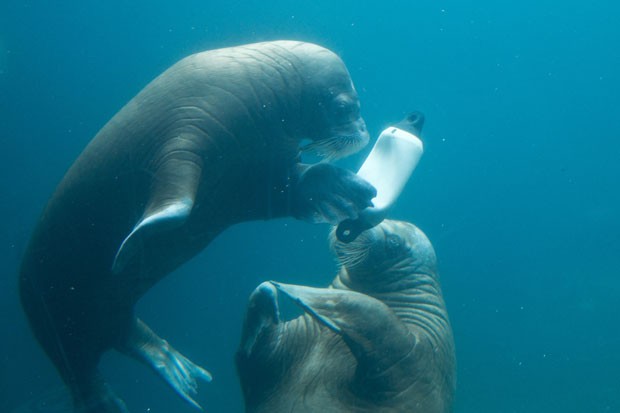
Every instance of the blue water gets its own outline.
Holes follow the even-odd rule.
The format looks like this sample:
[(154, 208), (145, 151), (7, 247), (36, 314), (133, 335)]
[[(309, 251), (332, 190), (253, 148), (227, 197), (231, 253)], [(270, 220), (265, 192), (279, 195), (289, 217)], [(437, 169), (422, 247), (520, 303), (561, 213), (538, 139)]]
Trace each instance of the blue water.
[[(0, 412), (10, 412), (45, 395), (62, 410), (61, 382), (31, 335), (17, 300), (15, 271), (40, 210), (68, 167), (99, 128), (150, 80), (181, 57), (197, 51), (283, 37), (316, 42), (335, 50), (346, 61), (361, 98), (363, 115), (373, 136), (414, 108), (426, 113), (426, 153), (391, 216), (416, 223), (431, 238), (439, 257), (443, 285), (457, 344), (458, 380), (455, 413), (620, 412), (620, 300), (620, 125), (618, 114), (620, 107), (620, 6), (611, 1), (577, 1), (523, 0), (518, 2), (437, 0), (407, 2), (311, 1), (179, 2), (115, 1), (46, 2), (38, 0), (8, 1), (0, 3), (0, 188), (2, 194), (0, 244)], [(327, 227), (282, 220), (241, 225), (226, 232), (195, 259), (155, 287), (137, 306), (139, 315), (179, 350), (214, 373), (214, 382), (201, 387), (197, 400), (210, 412), (242, 412), (242, 404), (233, 362), (248, 294), (264, 279), (325, 286), (336, 269), (326, 246)], [(105, 375), (133, 412), (193, 412), (145, 368), (116, 354), (108, 354), (102, 362)], [(358, 167), (368, 150), (340, 163), (349, 168)]]

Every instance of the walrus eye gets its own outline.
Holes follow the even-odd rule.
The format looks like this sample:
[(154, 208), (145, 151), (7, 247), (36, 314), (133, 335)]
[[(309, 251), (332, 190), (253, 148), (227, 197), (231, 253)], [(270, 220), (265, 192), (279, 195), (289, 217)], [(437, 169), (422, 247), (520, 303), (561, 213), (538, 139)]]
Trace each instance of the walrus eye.
[(352, 105), (346, 102), (342, 101), (343, 102), (339, 102), (336, 107), (336, 111), (343, 113), (350, 111), (352, 109)]
[(401, 238), (393, 234), (391, 234), (387, 236), (386, 241), (386, 248), (387, 252), (391, 255), (396, 254), (399, 250), (401, 246)]
[(334, 115), (339, 118), (346, 117), (348, 118), (348, 116), (351, 111), (351, 107), (344, 104), (339, 104), (337, 105), (336, 105), (333, 111)]
[(339, 116), (346, 115), (358, 111), (358, 106), (356, 103), (346, 96), (340, 95), (335, 101), (334, 112)]

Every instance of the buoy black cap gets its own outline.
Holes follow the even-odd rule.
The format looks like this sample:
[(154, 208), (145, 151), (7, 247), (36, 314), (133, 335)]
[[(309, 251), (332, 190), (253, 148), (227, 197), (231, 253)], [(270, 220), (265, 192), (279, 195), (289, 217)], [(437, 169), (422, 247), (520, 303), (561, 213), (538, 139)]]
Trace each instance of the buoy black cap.
[(412, 134), (420, 138), (421, 133), (424, 123), (424, 116), (420, 111), (415, 111), (410, 113), (401, 121), (393, 126), (399, 129), (403, 130)]

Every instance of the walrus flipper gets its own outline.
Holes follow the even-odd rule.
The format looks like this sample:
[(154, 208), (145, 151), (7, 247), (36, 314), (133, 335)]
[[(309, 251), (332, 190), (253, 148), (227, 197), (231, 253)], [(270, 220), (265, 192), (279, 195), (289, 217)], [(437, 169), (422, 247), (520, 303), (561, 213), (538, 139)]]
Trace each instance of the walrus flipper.
[(292, 217), (314, 223), (328, 223), (336, 225), (346, 219), (356, 219), (361, 211), (373, 205), (372, 200), (377, 194), (376, 189), (370, 184), (350, 171), (324, 162), (312, 165), (298, 164), (295, 171), (296, 183), (292, 191)]
[(138, 319), (124, 344), (118, 350), (144, 363), (154, 370), (176, 393), (190, 404), (196, 408), (202, 410), (201, 406), (191, 397), (197, 393), (198, 381), (210, 382), (213, 378), (208, 371), (197, 365), (176, 350), (165, 340), (156, 335), (145, 323)]
[(385, 303), (367, 295), (353, 291), (348, 290), (317, 288), (284, 284), (273, 282), (274, 286), (289, 297), (315, 319), (342, 337), (364, 371), (377, 375), (381, 374), (410, 354), (415, 345), (416, 341), (405, 325)]
[(193, 200), (187, 199), (182, 199), (165, 207), (163, 209), (145, 217), (138, 223), (122, 243), (115, 257), (112, 267), (113, 274), (120, 274), (132, 258), (136, 255), (142, 243), (142, 237), (147, 237), (154, 233), (162, 232), (166, 230), (180, 226), (186, 221), (191, 211), (193, 204)]
[[(142, 217), (122, 243), (116, 254), (112, 267), (113, 273), (118, 274), (122, 272), (130, 261), (138, 254), (143, 243), (142, 240), (155, 234), (164, 232), (179, 227), (185, 223), (191, 213), (202, 170), (199, 160), (191, 157), (192, 148), (187, 148), (183, 151), (164, 148), (156, 171), (154, 175), (151, 195)], [(169, 146), (173, 143), (179, 145), (179, 141), (192, 143), (191, 138), (185, 136), (170, 140)]]
[(279, 322), (280, 316), (278, 302), (277, 289), (271, 282), (262, 282), (251, 295), (249, 300), (248, 309), (244, 323), (243, 332), (241, 341), (243, 344), (240, 350), (246, 358), (254, 351), (255, 346), (263, 334), (269, 334)]
[(342, 334), (342, 331), (338, 324), (330, 318), (332, 314), (327, 314), (324, 312), (316, 309), (312, 306), (321, 300), (325, 300), (324, 306), (334, 305), (322, 294), (326, 291), (332, 291), (326, 289), (286, 284), (271, 281), (270, 283), (279, 291), (283, 293), (305, 311), (319, 322), (338, 334)]

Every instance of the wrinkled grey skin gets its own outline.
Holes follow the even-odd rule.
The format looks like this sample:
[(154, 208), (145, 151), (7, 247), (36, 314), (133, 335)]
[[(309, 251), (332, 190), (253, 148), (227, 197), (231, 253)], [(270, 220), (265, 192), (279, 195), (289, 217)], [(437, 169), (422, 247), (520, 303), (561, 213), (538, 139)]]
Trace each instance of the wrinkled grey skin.
[[(237, 367), (245, 400), (246, 411), (252, 413), (289, 413), (400, 412), (445, 413), (450, 411), (455, 387), (455, 357), (452, 333), (436, 270), (436, 258), (431, 244), (424, 234), (412, 224), (398, 221), (385, 221), (375, 228), (365, 231), (351, 244), (337, 242), (332, 232), (331, 243), (341, 265), (340, 271), (329, 288), (314, 288), (270, 282), (263, 283), (251, 295), (237, 358)], [(305, 311), (304, 315), (287, 322), (279, 320), (278, 298), (283, 295), (289, 297)]]
[(331, 159), (359, 150), (369, 139), (359, 111), (359, 101), (344, 63), (332, 52), (308, 43), (277, 41), (197, 53), (180, 61), (150, 83), (102, 128), (69, 170), (51, 198), (33, 234), (22, 263), (19, 285), (22, 303), (35, 336), (71, 390), (77, 409), (83, 412), (127, 412), (123, 402), (100, 377), (97, 366), (102, 353), (113, 348), (143, 362), (160, 375), (181, 397), (198, 408), (193, 398), (199, 380), (210, 381), (210, 374), (176, 351), (134, 315), (134, 303), (159, 280), (207, 246), (223, 229), (243, 221), (292, 216), (314, 222), (337, 222), (345, 217), (354, 217), (369, 204), (376, 191), (352, 173), (323, 162), (312, 166), (300, 164), (300, 145), (304, 139), (312, 140), (306, 149), (316, 151)]

